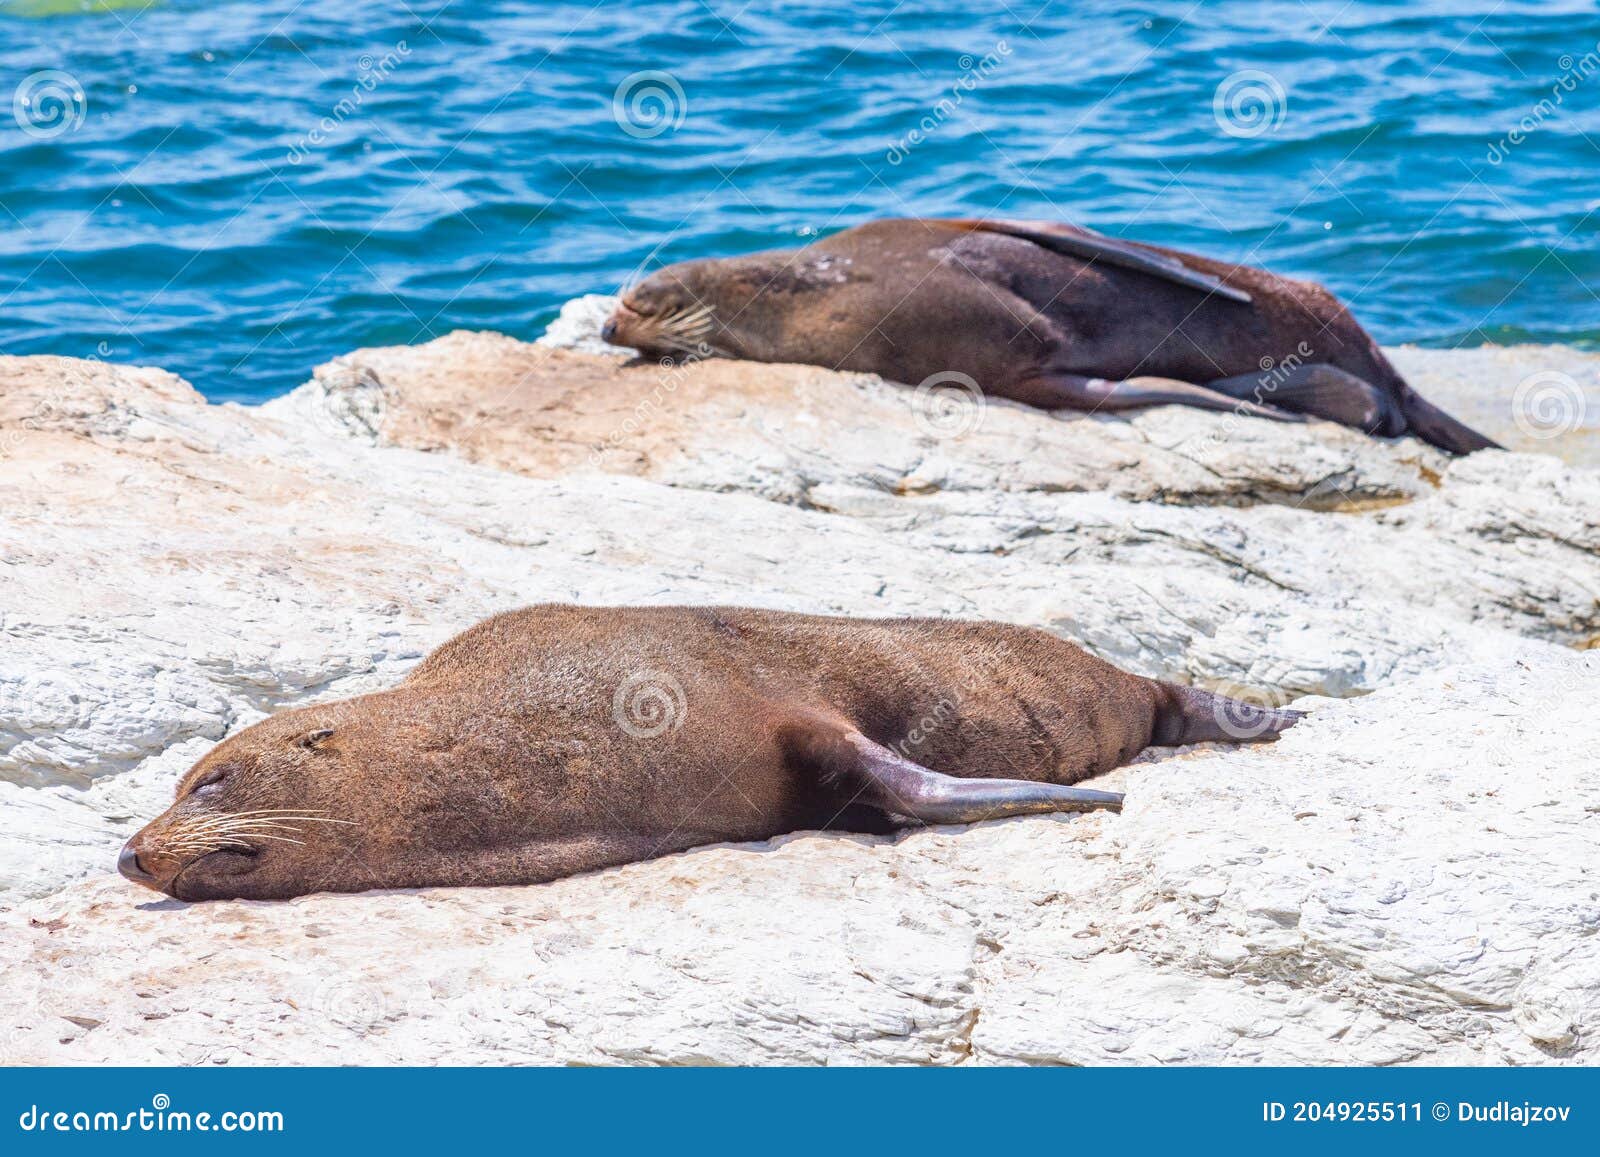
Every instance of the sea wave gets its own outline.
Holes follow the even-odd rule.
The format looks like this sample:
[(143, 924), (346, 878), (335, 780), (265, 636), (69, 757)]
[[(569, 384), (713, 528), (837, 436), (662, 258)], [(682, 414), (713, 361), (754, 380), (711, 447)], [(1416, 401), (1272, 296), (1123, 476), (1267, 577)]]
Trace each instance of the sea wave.
[(1425, 15), (1380, 3), (1057, 3), (1034, 13), (942, 0), (911, 6), (830, 0), (727, 12), (688, 0), (510, 6), (471, 0), (400, 7), (358, 0), (333, 12), (287, 1), (210, 5), (191, 0), (68, 14), (13, 2), (0, 9), (0, 97), (17, 96), (0, 143), (0, 348), (165, 364), (213, 397), (258, 399), (291, 389), (314, 363), (356, 346), (420, 341), (462, 326), (536, 337), (574, 294), (611, 292), (661, 261), (787, 245), (876, 216), (984, 214), (1056, 218), (1316, 278), (1340, 293), (1381, 340), (1450, 347), (1528, 341), (1600, 347), (1600, 248), (1593, 243), (1595, 140), (1600, 139), (1600, 25), (1590, 4), (1457, 2)]

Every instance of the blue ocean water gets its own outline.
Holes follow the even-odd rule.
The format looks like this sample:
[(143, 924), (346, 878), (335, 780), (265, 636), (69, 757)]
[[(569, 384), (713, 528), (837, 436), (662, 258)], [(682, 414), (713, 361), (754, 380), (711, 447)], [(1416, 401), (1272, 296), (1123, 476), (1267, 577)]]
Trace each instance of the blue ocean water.
[(1454, 345), (1521, 340), (1599, 343), (1600, 16), (1593, 3), (1556, 0), (1102, 2), (629, 0), (625, 3), (134, 0), (0, 0), (0, 351), (90, 356), (166, 366), (216, 399), (259, 399), (293, 388), (317, 362), (359, 345), (420, 342), (462, 326), (535, 337), (570, 296), (609, 291), (662, 261), (789, 244), (877, 216), (985, 214), (1055, 218), (1318, 278), (1342, 294), (1382, 340)]

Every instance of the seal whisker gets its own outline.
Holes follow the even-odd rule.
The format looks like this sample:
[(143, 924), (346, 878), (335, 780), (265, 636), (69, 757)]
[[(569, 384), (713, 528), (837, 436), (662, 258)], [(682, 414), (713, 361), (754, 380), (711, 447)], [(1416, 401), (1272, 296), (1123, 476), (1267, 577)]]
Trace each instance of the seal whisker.
[(701, 308), (677, 312), (661, 320), (662, 328), (675, 329), (681, 329), (709, 322), (713, 315), (713, 311), (709, 308)]
[(701, 336), (713, 330), (713, 321), (708, 317), (693, 322), (681, 324), (673, 327), (669, 332), (675, 335), (692, 338)]
[(217, 838), (236, 838), (251, 835), (269, 833), (273, 831), (279, 831), (297, 834), (304, 830), (293, 825), (275, 825), (271, 827), (247, 824), (215, 829), (202, 833), (202, 837)]
[(276, 833), (285, 833), (291, 835), (298, 835), (304, 833), (302, 828), (291, 826), (283, 826), (272, 830), (262, 828), (248, 827), (226, 829), (218, 832), (209, 833), (210, 838), (217, 839), (239, 839), (258, 836), (265, 838)]
[(179, 822), (180, 826), (205, 827), (223, 824), (237, 823), (243, 819), (277, 819), (299, 814), (289, 810), (267, 812), (261, 811), (219, 811), (213, 815), (199, 816), (185, 816)]
[(696, 308), (688, 308), (668, 316), (662, 324), (675, 328), (694, 324), (707, 319), (712, 315), (712, 309), (708, 306), (701, 306)]
[(194, 858), (218, 850), (250, 850), (252, 840), (269, 840), (303, 846), (304, 841), (291, 837), (304, 833), (300, 824), (319, 822), (358, 826), (355, 822), (326, 816), (305, 814), (292, 809), (255, 809), (248, 812), (184, 818), (169, 829), (155, 855), (179, 858)]
[(252, 832), (247, 835), (234, 835), (218, 839), (164, 844), (158, 854), (164, 854), (181, 856), (207, 853), (211, 851), (229, 849), (250, 849), (250, 839), (271, 840), (304, 846), (304, 841), (296, 840), (289, 837), (257, 832)]
[(261, 815), (281, 815), (314, 816), (326, 814), (326, 809), (309, 809), (284, 808), (280, 809), (260, 809), (228, 812), (223, 814), (229, 817), (235, 817)]
[(289, 809), (280, 811), (262, 812), (227, 813), (214, 816), (189, 817), (175, 825), (173, 831), (202, 830), (212, 830), (248, 823), (314, 822), (356, 825), (354, 821), (320, 815), (299, 813)]
[(703, 356), (707, 353), (721, 353), (718, 348), (702, 339), (696, 340), (673, 333), (664, 333), (659, 335), (662, 344), (675, 351), (680, 353), (697, 357)]
[(250, 846), (240, 841), (204, 841), (194, 843), (182, 844), (163, 849), (163, 853), (179, 858), (192, 857), (209, 853), (213, 851), (234, 848), (246, 848)]

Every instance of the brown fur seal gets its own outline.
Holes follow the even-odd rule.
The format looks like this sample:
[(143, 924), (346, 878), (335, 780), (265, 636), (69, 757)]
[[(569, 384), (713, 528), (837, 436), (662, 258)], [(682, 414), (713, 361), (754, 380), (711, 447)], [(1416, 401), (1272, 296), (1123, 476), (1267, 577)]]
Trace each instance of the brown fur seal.
[(1128, 674), (1043, 631), (998, 624), (923, 619), (853, 620), (735, 608), (604, 608), (546, 605), (496, 616), (441, 645), (394, 690), (279, 713), (218, 745), (182, 777), (172, 806), (127, 842), (118, 864), (125, 876), (182, 899), (267, 898), (374, 888), (536, 882), (716, 842), (757, 840), (803, 829), (889, 830), (893, 816), (940, 824), (1038, 812), (1120, 807), (1121, 795), (1064, 786), (1113, 768), (1151, 744), (1271, 738), (1299, 716)]
[(699, 353), (869, 372), (914, 385), (942, 375), (961, 374), (988, 393), (1048, 409), (1119, 410), (1170, 403), (1289, 419), (1298, 414), (1321, 417), (1387, 438), (1408, 432), (1456, 454), (1496, 445), (1416, 395), (1344, 306), (1323, 287), (1253, 268), (1102, 236), (1068, 225), (998, 221), (896, 219), (856, 226), (802, 248), (670, 264), (630, 290), (603, 329), (605, 340), (655, 356)]

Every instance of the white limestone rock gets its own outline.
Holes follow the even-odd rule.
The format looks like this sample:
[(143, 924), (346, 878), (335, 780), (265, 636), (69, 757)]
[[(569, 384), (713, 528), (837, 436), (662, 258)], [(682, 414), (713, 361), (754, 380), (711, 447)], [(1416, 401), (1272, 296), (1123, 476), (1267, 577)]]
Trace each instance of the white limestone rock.
[[(420, 348), (353, 351), (290, 396), (260, 408), (210, 405), (162, 371), (49, 358), (0, 358), (0, 969), (0, 1060), (346, 1063), (350, 1061), (1316, 1063), (1594, 1060), (1600, 981), (1588, 949), (1600, 911), (1583, 871), (1595, 861), (1594, 702), (1600, 617), (1600, 484), (1581, 441), (1549, 439), (1565, 457), (1491, 452), (1453, 461), (1410, 440), (1384, 444), (1329, 425), (1287, 426), (1169, 408), (1121, 419), (1052, 416), (997, 402), (967, 415), (868, 376), (726, 362), (669, 368), (485, 334), (455, 334)], [(117, 844), (162, 806), (179, 774), (217, 740), (280, 706), (393, 683), (429, 648), (490, 612), (536, 601), (742, 603), (813, 611), (987, 617), (1045, 626), (1143, 673), (1302, 698), (1316, 713), (1275, 747), (1168, 755), (1113, 775), (1131, 793), (1125, 814), (1012, 821), (884, 839), (798, 835), (753, 848), (716, 848), (540, 887), (385, 894), (186, 907), (143, 893), (110, 874)], [(1527, 347), (1493, 355), (1496, 383), (1551, 371), (1582, 377), (1586, 355)], [(1402, 367), (1443, 406), (1462, 409), (1426, 379), (1466, 382), (1461, 355), (1403, 351)], [(560, 340), (583, 342), (605, 307), (592, 301)]]
[(1590, 951), (1600, 912), (1589, 868), (1600, 854), (1600, 785), (1591, 774), (1600, 655), (1552, 651), (1531, 664), (1454, 666), (1353, 701), (1326, 701), (1275, 746), (1195, 752), (1119, 772), (1129, 803), (1122, 816), (1039, 817), (881, 838), (803, 834), (752, 846), (721, 846), (536, 887), (436, 890), (184, 906), (104, 877), (0, 913), (0, 1033), (24, 1063), (868, 1063), (1593, 1063), (1600, 1055), (1600, 976)]

